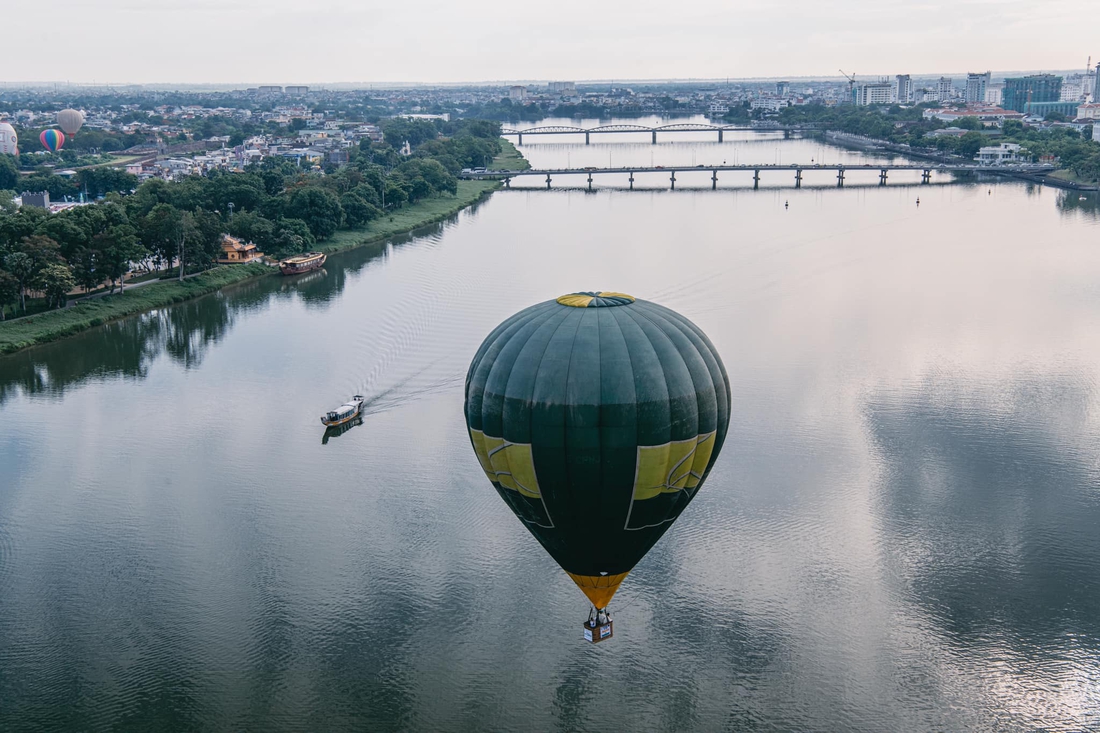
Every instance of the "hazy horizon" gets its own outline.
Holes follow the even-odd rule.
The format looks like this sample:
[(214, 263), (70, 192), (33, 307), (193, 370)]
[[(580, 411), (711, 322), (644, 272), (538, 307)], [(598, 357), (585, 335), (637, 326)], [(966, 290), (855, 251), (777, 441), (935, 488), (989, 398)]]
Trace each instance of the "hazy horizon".
[[(78, 82), (67, 80), (24, 80), (0, 81), (0, 89), (47, 88), (51, 87), (89, 89), (124, 88), (135, 87), (162, 89), (234, 91), (265, 85), (302, 85), (318, 90), (329, 89), (337, 91), (404, 88), (485, 87), (516, 85), (545, 85), (552, 81), (571, 81), (579, 85), (640, 85), (679, 84), (764, 83), (783, 80), (798, 83), (843, 82), (845, 78), (838, 74), (802, 75), (773, 75), (746, 77), (710, 77), (593, 79), (562, 77), (444, 81), (399, 81), (391, 80), (369, 81), (289, 81), (274, 79), (243, 81), (201, 81), (185, 82), (166, 80), (141, 82), (133, 81), (100, 81)], [(933, 71), (913, 72), (900, 70), (896, 73), (907, 73), (915, 80), (943, 77), (964, 80), (967, 73), (991, 71), (993, 80), (1005, 77), (1040, 73), (1067, 74), (1083, 72), (1084, 68), (1060, 68), (1051, 67), (1028, 69), (971, 69), (967, 71)], [(872, 81), (882, 78), (892, 78), (894, 73), (871, 74), (857, 74), (858, 81)]]
[[(1082, 69), (1093, 52), (1100, 60), (1100, 47), (1090, 15), (1093, 5), (1082, 0), (1052, 0), (1043, 5), (1015, 0), (903, 3), (896, 0), (795, 0), (779, 6), (759, 0), (747, 0), (733, 10), (714, 0), (674, 7), (645, 0), (592, 4), (563, 0), (550, 11), (476, 3), (454, 4), (417, 0), (403, 7), (349, 7), (327, 0), (303, 6), (283, 0), (167, 1), (152, 6), (130, 0), (106, 0), (95, 5), (59, 0), (50, 27), (50, 54), (42, 54), (42, 35), (9, 34), (5, 74), (10, 79), (46, 80), (4, 84), (187, 85), (232, 85), (243, 79), (269, 79), (270, 83), (328, 85), (466, 84), (473, 85), (555, 79), (609, 81), (804, 78), (838, 78), (838, 68), (865, 78), (900, 73), (931, 75), (966, 72), (913, 72), (917, 69)], [(1057, 37), (1057, 48), (1034, 40)], [(108, 34), (88, 32), (109, 22)], [(385, 81), (365, 81), (376, 74)]]

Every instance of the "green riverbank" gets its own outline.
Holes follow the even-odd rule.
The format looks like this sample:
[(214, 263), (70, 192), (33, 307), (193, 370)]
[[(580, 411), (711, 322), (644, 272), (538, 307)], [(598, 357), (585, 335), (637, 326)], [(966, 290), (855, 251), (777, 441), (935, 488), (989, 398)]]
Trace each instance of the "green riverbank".
[[(221, 266), (181, 282), (175, 280), (149, 285), (119, 294), (78, 302), (71, 307), (0, 323), (0, 355), (13, 353), (22, 349), (66, 337), (113, 320), (198, 297), (252, 278), (278, 274), (277, 269), (261, 264)], [(456, 195), (424, 200), (372, 222), (366, 227), (351, 231), (340, 231), (320, 245), (320, 250), (330, 253), (370, 244), (447, 218), (480, 200), (501, 185), (496, 181), (459, 181)], [(507, 144), (502, 159), (511, 146)]]
[(492, 170), (525, 170), (530, 168), (530, 163), (522, 155), (512, 143), (505, 138), (501, 138), (502, 152), (493, 161), (488, 168)]

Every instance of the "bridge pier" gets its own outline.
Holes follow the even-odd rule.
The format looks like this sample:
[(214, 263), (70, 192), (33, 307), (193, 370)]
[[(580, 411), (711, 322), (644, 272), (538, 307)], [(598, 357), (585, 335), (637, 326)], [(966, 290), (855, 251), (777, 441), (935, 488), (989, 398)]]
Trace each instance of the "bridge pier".
[(510, 182), (511, 178), (507, 176), (504, 180), (505, 188), (510, 188)]
[(887, 183), (887, 169), (880, 169), (880, 185), (885, 186)]
[(755, 185), (753, 186), (754, 190), (758, 189), (760, 180), (760, 169), (754, 169), (754, 176), (753, 180)]
[(718, 142), (723, 142), (723, 130), (719, 128), (718, 133)]
[(712, 190), (716, 190), (718, 177), (717, 176), (717, 169), (712, 170)]
[(844, 169), (842, 168), (838, 168), (837, 187), (843, 187), (844, 183)]
[(629, 186), (631, 191), (634, 187), (634, 172), (630, 170)]
[(675, 190), (675, 181), (676, 183), (675, 171), (673, 171), (672, 170), (670, 179), (671, 183), (671, 190)]
[(784, 139), (790, 139), (791, 137), (791, 130), (789, 129), (784, 129)]
[(657, 141), (657, 134), (656, 130), (652, 130), (652, 144), (656, 145)]
[(801, 167), (796, 169), (795, 184), (795, 188), (801, 188), (802, 180), (802, 171)]
[(922, 174), (922, 178), (921, 183), (924, 184), (930, 184), (931, 170), (925, 169)]
[(517, 146), (522, 146), (523, 142), (522, 144), (523, 137), (522, 133), (518, 133), (518, 139)]
[(590, 191), (592, 190), (592, 186), (593, 178), (591, 173), (589, 173), (588, 176), (588, 190)]
[(551, 186), (551, 177), (549, 173), (546, 176), (546, 186), (547, 190), (550, 190)]
[(590, 133), (586, 131), (585, 134), (585, 144), (588, 145), (590, 144)]

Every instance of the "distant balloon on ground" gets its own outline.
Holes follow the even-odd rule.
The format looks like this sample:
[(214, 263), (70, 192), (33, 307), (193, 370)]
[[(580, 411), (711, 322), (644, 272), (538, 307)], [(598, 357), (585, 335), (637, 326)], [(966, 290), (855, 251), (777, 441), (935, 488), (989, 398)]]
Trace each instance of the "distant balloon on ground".
[(18, 155), (18, 138), (14, 129), (9, 123), (0, 123), (0, 154)]
[(486, 338), (473, 360), (466, 379), (465, 414), (472, 444), (483, 471), (512, 511), (599, 610), (606, 607), (622, 581), (690, 503), (710, 473), (727, 435), (731, 402), (728, 377), (715, 348), (696, 325), (665, 307), (614, 291), (569, 294), (531, 307), (507, 319)]
[(43, 131), (40, 135), (39, 139), (44, 148), (51, 152), (56, 152), (63, 147), (65, 140), (65, 136), (62, 131), (50, 128)]
[(57, 115), (57, 122), (59, 126), (66, 135), (72, 136), (81, 128), (84, 122), (84, 116), (82, 112), (71, 108), (62, 110)]

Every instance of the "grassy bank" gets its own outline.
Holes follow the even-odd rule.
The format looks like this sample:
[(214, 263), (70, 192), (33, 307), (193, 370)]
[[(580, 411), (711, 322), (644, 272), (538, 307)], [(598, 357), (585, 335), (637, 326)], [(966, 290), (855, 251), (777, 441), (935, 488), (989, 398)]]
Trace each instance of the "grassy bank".
[(167, 281), (126, 292), (80, 302), (67, 309), (50, 311), (7, 323), (0, 323), (0, 354), (5, 354), (77, 333), (112, 320), (197, 297), (217, 290), (234, 283), (269, 273), (271, 268), (258, 264), (218, 267), (184, 281)]
[(469, 181), (459, 180), (456, 195), (423, 200), (372, 222), (366, 227), (354, 230), (339, 231), (320, 245), (319, 250), (330, 253), (367, 244), (445, 219), (478, 201), (492, 191), (499, 187), (499, 183), (492, 181)]
[(512, 143), (505, 138), (501, 138), (502, 151), (500, 155), (495, 158), (488, 168), (491, 170), (525, 170), (530, 168), (530, 163), (522, 155)]
[(1100, 185), (1100, 181), (1090, 180), (1076, 174), (1072, 170), (1066, 169), (1062, 169), (1049, 174), (1048, 177), (1074, 184), (1086, 188), (1094, 188)]
[[(70, 308), (50, 311), (9, 322), (0, 322), (0, 355), (56, 340), (116, 319), (197, 297), (249, 279), (273, 274), (278, 271), (263, 264), (218, 266), (208, 272), (181, 282), (167, 281), (150, 285), (120, 294), (78, 302)], [(487, 181), (459, 181), (457, 195), (424, 200), (373, 222), (361, 229), (338, 232), (319, 247), (324, 251), (334, 252), (368, 244), (445, 219), (476, 202), (498, 187), (500, 183)]]

